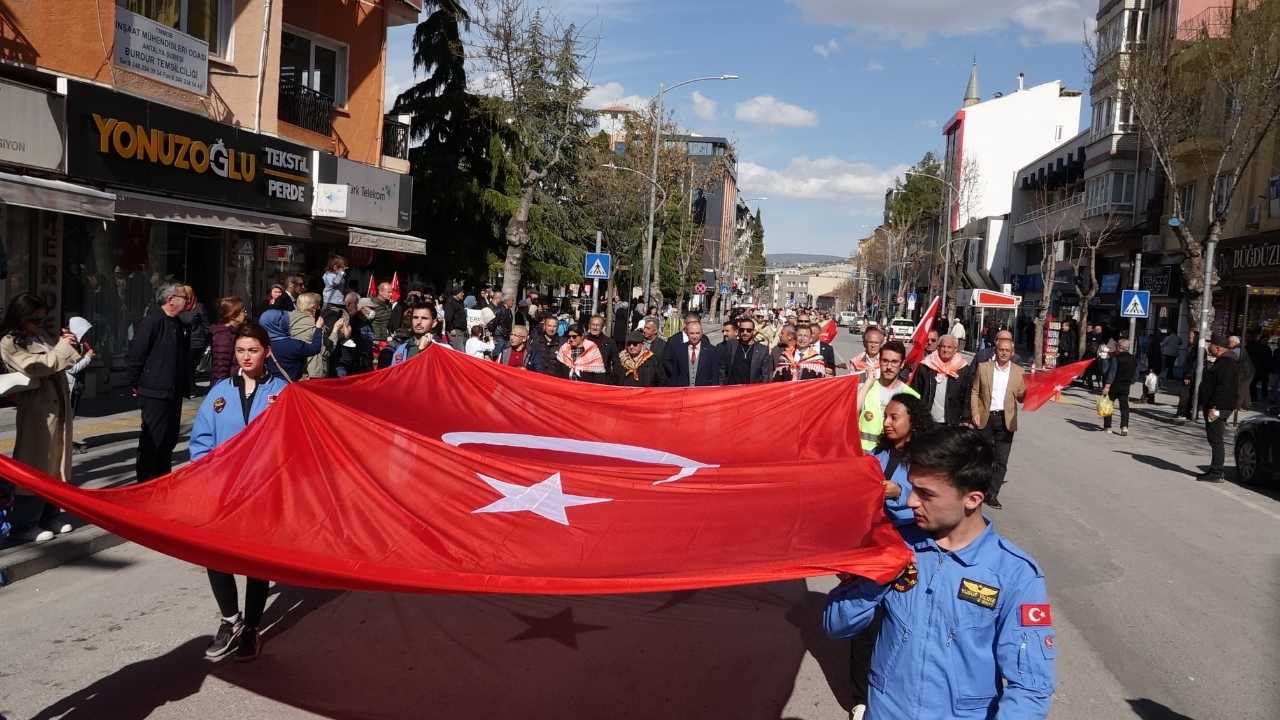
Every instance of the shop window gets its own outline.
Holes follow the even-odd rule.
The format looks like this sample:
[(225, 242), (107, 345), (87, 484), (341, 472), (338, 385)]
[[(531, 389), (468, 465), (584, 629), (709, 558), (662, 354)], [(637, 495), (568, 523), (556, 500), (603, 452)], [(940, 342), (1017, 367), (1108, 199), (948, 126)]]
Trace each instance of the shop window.
[(117, 5), (137, 14), (205, 41), (208, 45), (210, 56), (229, 58), (229, 39), (233, 16), (231, 0), (117, 0)]
[(282, 86), (304, 87), (324, 95), (336, 106), (345, 106), (347, 101), (348, 65), (348, 51), (344, 44), (316, 35), (291, 28), (281, 32), (281, 58), (280, 81)]

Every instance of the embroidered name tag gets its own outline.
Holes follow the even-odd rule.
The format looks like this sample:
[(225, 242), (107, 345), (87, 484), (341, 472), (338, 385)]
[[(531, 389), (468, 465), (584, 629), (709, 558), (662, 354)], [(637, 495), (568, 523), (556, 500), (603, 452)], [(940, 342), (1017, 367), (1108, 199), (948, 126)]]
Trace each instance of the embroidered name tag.
[(957, 597), (964, 600), (985, 608), (991, 609), (995, 608), (1000, 590), (971, 579), (962, 579)]

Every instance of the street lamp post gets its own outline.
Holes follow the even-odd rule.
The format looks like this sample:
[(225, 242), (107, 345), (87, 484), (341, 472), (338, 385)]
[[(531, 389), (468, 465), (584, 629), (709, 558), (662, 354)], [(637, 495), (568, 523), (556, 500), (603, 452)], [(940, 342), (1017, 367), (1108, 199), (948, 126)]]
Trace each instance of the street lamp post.
[[(661, 193), (661, 205), (665, 205), (667, 198), (667, 194), (660, 186), (656, 179), (644, 173), (634, 169), (610, 163), (601, 165), (602, 168), (606, 169), (634, 174), (642, 178), (651, 185), (650, 189), (651, 193)], [(646, 264), (644, 281), (647, 288), (648, 282), (648, 269)], [(646, 309), (648, 299), (646, 296)]]
[(916, 175), (932, 179), (944, 184), (948, 190), (942, 219), (945, 228), (944, 269), (944, 275), (942, 289), (942, 301), (944, 313), (948, 305), (949, 273), (951, 261), (951, 255), (952, 233), (950, 217), (950, 210), (952, 203), (952, 192), (955, 191), (957, 199), (960, 195), (951, 182), (932, 174), (907, 171), (905, 175)]
[(654, 181), (654, 186), (650, 189), (648, 220), (648, 226), (643, 256), (644, 305), (648, 309), (651, 299), (651, 273), (653, 262), (653, 246), (656, 203), (656, 181), (658, 170), (658, 158), (660, 145), (663, 99), (665, 92), (682, 86), (701, 81), (738, 79), (739, 75), (729, 74), (716, 75), (690, 79), (667, 87), (661, 83), (656, 98), (656, 109), (654, 120), (653, 156), (651, 166), (651, 177)]

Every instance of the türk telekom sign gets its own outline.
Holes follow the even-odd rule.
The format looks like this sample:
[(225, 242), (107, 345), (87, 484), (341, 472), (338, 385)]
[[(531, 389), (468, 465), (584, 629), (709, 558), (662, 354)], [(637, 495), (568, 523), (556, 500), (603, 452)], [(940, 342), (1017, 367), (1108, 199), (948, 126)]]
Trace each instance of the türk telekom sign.
[(312, 195), (312, 150), (299, 145), (212, 121), (206, 118), (88, 84), (71, 82), (67, 97), (68, 173), (75, 177), (101, 181), (110, 185), (137, 188), (167, 195), (180, 195), (206, 202), (306, 216), (310, 214)]
[(316, 182), (346, 185), (347, 189), (345, 214), (341, 215), (321, 211), (317, 206), (317, 216), (338, 218), (349, 224), (393, 230), (409, 230), (411, 223), (412, 177), (321, 152), (316, 152)]

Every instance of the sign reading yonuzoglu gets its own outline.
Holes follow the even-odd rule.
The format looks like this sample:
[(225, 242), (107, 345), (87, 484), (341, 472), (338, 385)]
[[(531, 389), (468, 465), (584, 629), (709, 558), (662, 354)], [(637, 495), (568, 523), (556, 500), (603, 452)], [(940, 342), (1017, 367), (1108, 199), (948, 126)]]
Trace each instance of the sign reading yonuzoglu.
[(74, 82), (69, 84), (67, 101), (68, 171), (73, 176), (170, 195), (184, 196), (205, 202), (308, 216), (312, 210), (312, 150), (299, 145), (212, 121), (207, 118), (87, 84)]
[(203, 96), (208, 90), (208, 45), (202, 40), (117, 6), (116, 11), (113, 62), (116, 66)]

